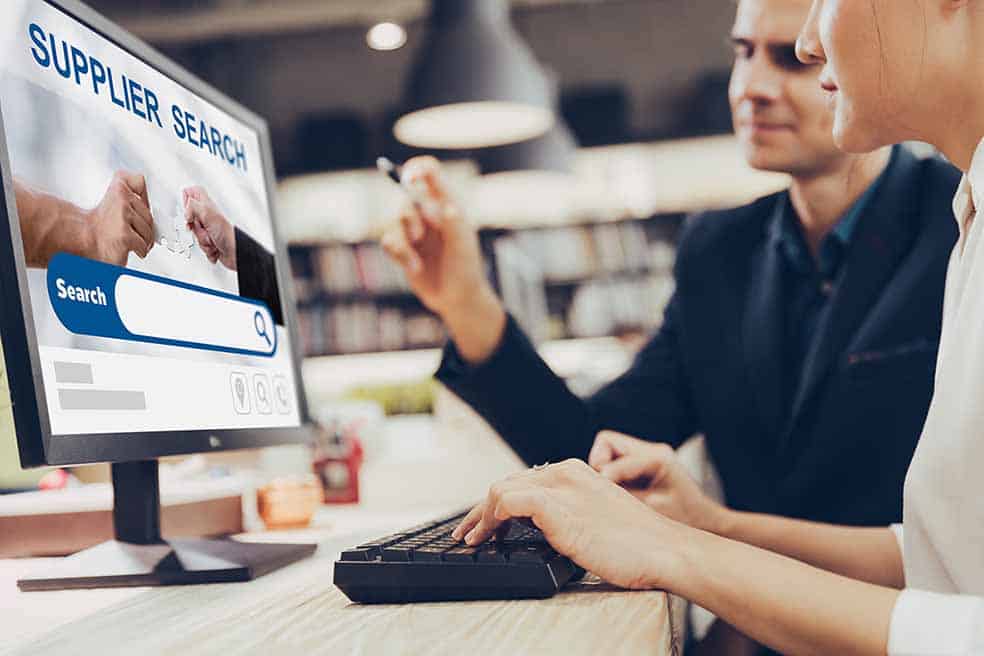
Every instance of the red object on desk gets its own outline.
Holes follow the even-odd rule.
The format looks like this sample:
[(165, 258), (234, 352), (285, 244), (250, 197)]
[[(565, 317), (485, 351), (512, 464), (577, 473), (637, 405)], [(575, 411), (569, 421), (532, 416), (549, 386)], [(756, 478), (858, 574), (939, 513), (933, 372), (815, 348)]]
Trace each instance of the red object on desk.
[(64, 469), (56, 469), (49, 472), (42, 477), (38, 484), (39, 490), (60, 490), (72, 487), (78, 487), (80, 484), (76, 477)]
[(363, 459), (363, 452), (361, 444), (353, 429), (343, 433), (335, 429), (327, 439), (315, 448), (313, 468), (315, 473), (320, 479), (324, 493), (324, 504), (344, 504), (359, 503), (359, 472)]

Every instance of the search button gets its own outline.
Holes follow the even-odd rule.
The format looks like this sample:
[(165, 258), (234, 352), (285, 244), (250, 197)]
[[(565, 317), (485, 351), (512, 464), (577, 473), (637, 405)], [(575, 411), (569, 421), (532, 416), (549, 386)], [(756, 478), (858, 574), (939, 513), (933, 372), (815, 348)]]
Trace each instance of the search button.
[(255, 394), (257, 409), (260, 414), (272, 414), (273, 409), (271, 395), (269, 378), (264, 374), (256, 374), (254, 377)]
[[(272, 314), (263, 302), (66, 254), (58, 254), (49, 262), (48, 275), (49, 296), (56, 314), (66, 329), (76, 334), (272, 358), (276, 352), (278, 338)], [(66, 291), (70, 284), (73, 289), (97, 290), (101, 293), (87, 297), (98, 299), (98, 303), (77, 301)]]
[(258, 310), (255, 312), (254, 319), (254, 326), (258, 335), (264, 339), (268, 346), (272, 347), (272, 342), (267, 332), (267, 326), (266, 321), (262, 312)]

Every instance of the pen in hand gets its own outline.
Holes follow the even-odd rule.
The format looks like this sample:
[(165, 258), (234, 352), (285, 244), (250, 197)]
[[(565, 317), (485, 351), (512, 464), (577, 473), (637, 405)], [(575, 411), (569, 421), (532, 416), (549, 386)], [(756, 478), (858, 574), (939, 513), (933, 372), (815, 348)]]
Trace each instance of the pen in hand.
[(376, 161), (377, 169), (403, 189), (420, 217), (436, 226), (440, 221), (441, 209), (438, 203), (427, 192), (424, 181), (419, 179), (408, 179), (404, 177), (405, 166), (397, 164), (385, 157), (379, 157)]

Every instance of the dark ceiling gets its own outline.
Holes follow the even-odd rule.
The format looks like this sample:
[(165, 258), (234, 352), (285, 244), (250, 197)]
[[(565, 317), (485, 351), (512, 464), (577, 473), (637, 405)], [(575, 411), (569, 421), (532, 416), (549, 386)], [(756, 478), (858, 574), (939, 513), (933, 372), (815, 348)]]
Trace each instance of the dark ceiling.
[[(90, 0), (90, 5), (145, 38), (192, 71), (265, 117), (270, 124), (279, 174), (368, 166), (379, 153), (407, 156), (391, 137), (390, 126), (400, 107), (405, 77), (424, 31), (425, 0), (324, 0), (316, 5), (307, 0)], [(729, 129), (725, 91), (730, 52), (725, 45), (734, 5), (719, 0), (519, 0), (514, 3), (513, 21), (543, 64), (555, 72), (561, 84), (563, 113), (584, 146), (721, 132)], [(409, 40), (403, 49), (391, 52), (372, 52), (364, 42), (368, 24), (392, 16), (407, 25)]]

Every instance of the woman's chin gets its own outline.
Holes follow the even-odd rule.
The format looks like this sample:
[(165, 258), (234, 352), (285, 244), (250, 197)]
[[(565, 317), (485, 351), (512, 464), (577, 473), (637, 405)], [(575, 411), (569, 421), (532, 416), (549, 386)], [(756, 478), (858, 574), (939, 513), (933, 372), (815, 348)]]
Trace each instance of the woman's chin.
[(836, 147), (846, 153), (858, 154), (869, 153), (891, 143), (878, 138), (878, 134), (873, 130), (865, 129), (856, 122), (845, 122), (837, 121), (834, 126), (833, 135)]

